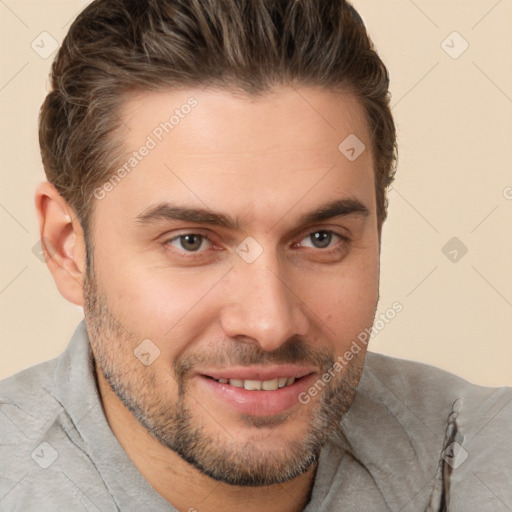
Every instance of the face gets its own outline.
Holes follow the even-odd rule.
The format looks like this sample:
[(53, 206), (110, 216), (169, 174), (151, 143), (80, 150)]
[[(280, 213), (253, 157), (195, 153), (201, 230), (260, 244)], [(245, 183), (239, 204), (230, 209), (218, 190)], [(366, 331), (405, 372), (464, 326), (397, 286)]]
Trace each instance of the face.
[[(336, 358), (347, 351), (360, 332), (372, 325), (378, 298), (379, 247), (371, 145), (363, 109), (356, 98), (316, 88), (295, 89), (282, 86), (263, 96), (251, 97), (213, 90), (178, 90), (132, 95), (122, 110), (123, 128), (117, 135), (126, 154), (124, 171), (95, 193), (94, 214), (89, 236), (92, 260), (84, 286), (86, 320), (97, 368), (121, 401), (161, 444), (179, 454), (182, 458), (212, 478), (234, 485), (266, 485), (287, 481), (309, 469), (352, 401), (366, 355), (362, 349), (349, 363), (332, 370)], [(338, 146), (352, 133), (368, 148), (354, 161), (340, 152)]]

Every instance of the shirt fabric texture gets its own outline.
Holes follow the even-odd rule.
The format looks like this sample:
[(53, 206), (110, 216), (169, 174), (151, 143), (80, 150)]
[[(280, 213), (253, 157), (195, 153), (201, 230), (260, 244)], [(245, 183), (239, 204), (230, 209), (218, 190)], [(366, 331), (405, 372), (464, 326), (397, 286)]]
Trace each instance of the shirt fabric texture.
[[(354, 402), (329, 442), (321, 452), (311, 499), (303, 512), (395, 512), (512, 512), (512, 387), (491, 388), (474, 385), (454, 375), (431, 366), (368, 352)], [(0, 512), (67, 512), (84, 511), (105, 512), (176, 511), (145, 479), (132, 462), (111, 431), (103, 411), (94, 375), (94, 366), (85, 324), (82, 319), (65, 351), (57, 358), (24, 370), (0, 382)], [(190, 503), (190, 508), (201, 511), (201, 503)]]

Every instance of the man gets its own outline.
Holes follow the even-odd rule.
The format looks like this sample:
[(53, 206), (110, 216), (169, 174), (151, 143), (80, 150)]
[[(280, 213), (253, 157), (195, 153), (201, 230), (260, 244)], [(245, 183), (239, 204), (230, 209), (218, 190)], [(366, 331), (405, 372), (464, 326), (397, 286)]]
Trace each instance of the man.
[[(74, 21), (52, 67), (52, 88), (40, 111), (40, 144), (48, 181), (37, 187), (36, 204), (48, 266), (63, 297), (84, 308), (85, 318), (60, 358), (18, 373), (1, 384), (2, 472), (1, 511), (142, 511), (377, 511), (512, 510), (512, 390), (483, 388), (431, 367), (366, 352), (378, 302), (381, 229), (386, 216), (386, 188), (392, 183), (396, 158), (395, 128), (389, 107), (388, 75), (355, 11), (346, 1), (96, 0)], [(402, 305), (391, 304), (382, 322), (400, 313)]]

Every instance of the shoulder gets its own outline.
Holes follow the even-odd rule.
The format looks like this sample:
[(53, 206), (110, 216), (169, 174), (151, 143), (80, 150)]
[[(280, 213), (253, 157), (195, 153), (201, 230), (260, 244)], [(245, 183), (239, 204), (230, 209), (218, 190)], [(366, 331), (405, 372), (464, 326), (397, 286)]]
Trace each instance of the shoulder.
[(356, 455), (368, 467), (372, 468), (372, 475), (385, 491), (399, 502), (399, 495), (394, 487), (389, 485), (390, 478), (402, 480), (402, 489), (409, 487), (407, 494), (412, 497), (435, 474), (432, 485), (427, 485), (430, 499), (443, 494), (455, 509), (500, 510), (497, 505), (505, 503), (512, 508), (512, 444), (510, 436), (512, 429), (512, 387), (486, 387), (473, 384), (451, 373), (429, 365), (369, 352), (353, 405), (342, 422), (342, 427)]
[(54, 393), (55, 387), (55, 373), (59, 358), (26, 369), (0, 382), (0, 429), (2, 436), (0, 447), (0, 491), (2, 510), (16, 512), (44, 511), (95, 510), (93, 503), (101, 503), (105, 506), (104, 510), (113, 510), (103, 498), (103, 483), (92, 466), (86, 452), (82, 438)]
[(431, 418), (440, 417), (443, 424), (456, 401), (459, 414), (459, 423), (469, 433), (473, 428), (477, 428), (494, 414), (502, 420), (512, 425), (512, 387), (488, 387), (477, 385), (449, 372), (427, 364), (388, 356), (371, 352), (368, 352), (360, 385), (361, 391), (391, 404), (399, 398), (403, 406), (413, 407), (420, 417)]
[(5, 435), (11, 437), (32, 438), (39, 434), (50, 417), (62, 408), (52, 394), (54, 383), (54, 375), (57, 358), (26, 369), (12, 376), (0, 381), (0, 424)]

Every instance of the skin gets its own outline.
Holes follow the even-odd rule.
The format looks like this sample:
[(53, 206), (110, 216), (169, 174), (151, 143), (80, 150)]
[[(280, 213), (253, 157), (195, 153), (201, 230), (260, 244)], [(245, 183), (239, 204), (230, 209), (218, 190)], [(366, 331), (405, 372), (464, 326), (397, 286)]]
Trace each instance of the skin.
[[(262, 97), (250, 97), (217, 90), (178, 90), (131, 94), (121, 112), (124, 124), (117, 136), (129, 156), (168, 115), (193, 96), (199, 104), (115, 187), (94, 203), (94, 216), (89, 232), (93, 265), (86, 270), (84, 233), (72, 209), (49, 183), (40, 184), (35, 195), (42, 239), (52, 257), (47, 262), (62, 296), (83, 307), (96, 364), (97, 381), (107, 420), (120, 443), (146, 480), (179, 510), (223, 511), (247, 510), (300, 511), (308, 501), (315, 474), (318, 445), (325, 442), (350, 404), (364, 363), (364, 349), (307, 405), (297, 401), (282, 414), (242, 414), (205, 386), (201, 373), (240, 365), (262, 368), (281, 363), (307, 365), (317, 381), (337, 356), (343, 354), (360, 332), (372, 325), (378, 300), (379, 260), (380, 249), (370, 137), (362, 106), (354, 97), (317, 88), (280, 86)], [(153, 205), (166, 201), (187, 208), (201, 208), (236, 220), (237, 226), (228, 227), (167, 218), (145, 223), (136, 219)], [(340, 198), (356, 200), (368, 210), (366, 215), (356, 212), (304, 224), (301, 217)], [(368, 148), (352, 163), (337, 148), (348, 134), (355, 134)], [(191, 449), (190, 436), (185, 445), (198, 459), (189, 463), (170, 447), (179, 433), (197, 436), (197, 449)], [(253, 238), (261, 254), (250, 264), (236, 250), (248, 237)], [(133, 353), (143, 340), (151, 340), (149, 347), (158, 357), (146, 366)], [(206, 235), (195, 252), (177, 236), (196, 233)], [(234, 485), (230, 479), (249, 472), (256, 478), (251, 485)], [(309, 235), (318, 232), (328, 246), (317, 247)]]

